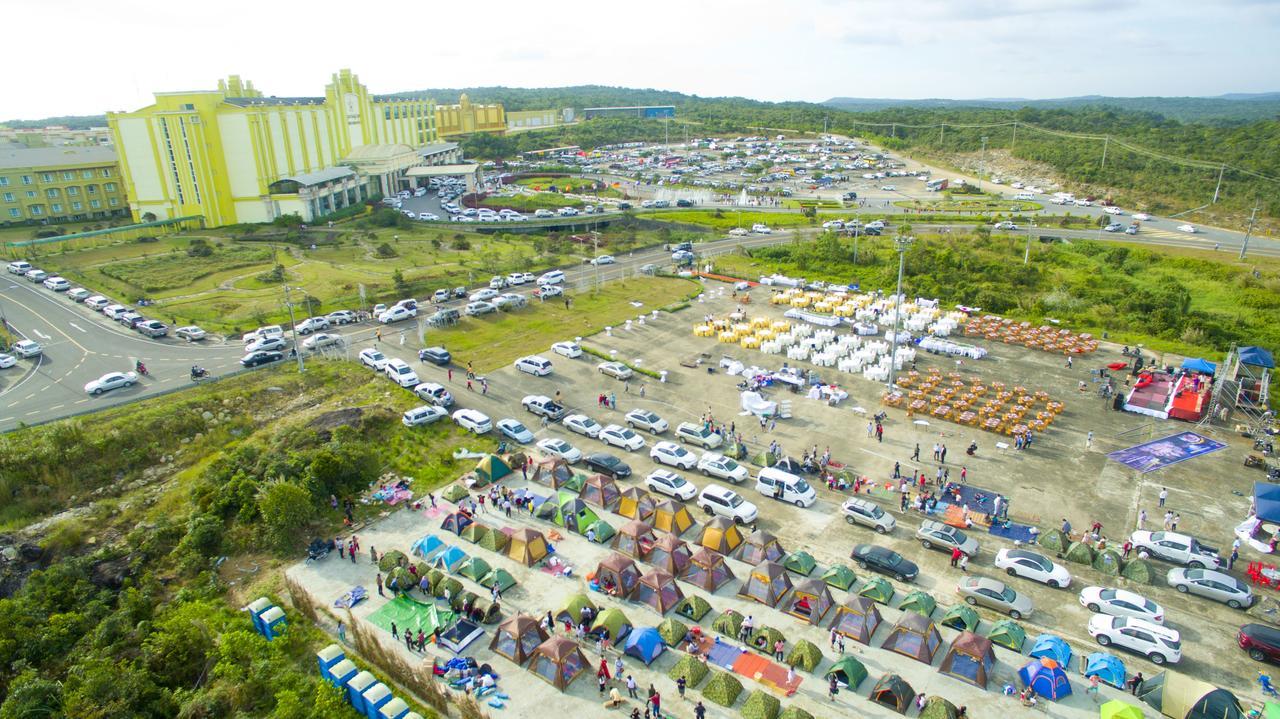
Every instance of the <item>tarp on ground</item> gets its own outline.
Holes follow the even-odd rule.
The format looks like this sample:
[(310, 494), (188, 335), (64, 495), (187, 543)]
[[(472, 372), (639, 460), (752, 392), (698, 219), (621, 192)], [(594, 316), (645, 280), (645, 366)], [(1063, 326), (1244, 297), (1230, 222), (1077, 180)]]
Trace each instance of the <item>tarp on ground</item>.
[(783, 560), (782, 564), (787, 570), (792, 572), (801, 576), (807, 576), (813, 572), (816, 567), (816, 562), (810, 553), (803, 551), (799, 551), (790, 554)]
[(698, 543), (702, 546), (723, 555), (729, 555), (744, 542), (744, 538), (739, 528), (734, 522), (722, 517), (716, 517), (703, 526)]
[(654, 513), (656, 502), (648, 492), (638, 487), (632, 487), (622, 491), (617, 509), (617, 513), (630, 519), (639, 520), (649, 520)]
[(1006, 619), (996, 622), (987, 633), (987, 637), (995, 644), (1011, 649), (1016, 652), (1021, 653), (1026, 638), (1025, 631), (1019, 624), (1012, 620)]
[(1173, 719), (1243, 719), (1245, 714), (1236, 696), (1228, 691), (1180, 673), (1164, 671), (1145, 680), (1138, 692), (1138, 698), (1164, 715)]
[(875, 685), (870, 695), (872, 701), (887, 707), (905, 715), (915, 695), (914, 691), (910, 685), (897, 674), (885, 674)]
[(493, 453), (479, 460), (474, 470), (478, 481), (478, 486), (492, 483), (510, 474), (513, 469), (502, 459)]
[(368, 616), (368, 620), (376, 626), (388, 632), (394, 623), (401, 635), (407, 627), (415, 634), (420, 630), (429, 636), (436, 630), (442, 630), (455, 620), (455, 614), (434, 604), (421, 603), (406, 595), (400, 595), (384, 604)]
[(709, 612), (713, 609), (710, 604), (700, 596), (696, 595), (688, 595), (675, 606), (674, 612), (693, 621), (697, 622)]
[(888, 605), (891, 601), (894, 595), (894, 590), (891, 584), (885, 578), (873, 576), (866, 579), (864, 584), (858, 591), (859, 596), (868, 598), (880, 603)]
[(853, 585), (856, 580), (856, 576), (853, 570), (844, 565), (833, 565), (823, 572), (821, 579), (830, 586), (846, 591)]
[(681, 579), (709, 592), (714, 592), (723, 585), (734, 580), (735, 576), (726, 561), (724, 555), (702, 546), (691, 556), (689, 564), (681, 575)]
[(516, 530), (510, 536), (510, 540), (507, 550), (507, 556), (511, 559), (518, 561), (527, 566), (531, 566), (545, 557), (550, 551), (544, 535), (537, 530), (526, 528)]
[(1098, 676), (1101, 681), (1121, 689), (1125, 688), (1127, 673), (1123, 662), (1117, 657), (1106, 652), (1099, 651), (1086, 655), (1084, 677)]
[(965, 682), (985, 689), (996, 661), (991, 641), (972, 632), (965, 630), (952, 643), (940, 665), (939, 672)]
[(1188, 358), (1183, 360), (1180, 368), (1205, 374), (1212, 375), (1216, 372), (1216, 365), (1202, 358)]
[(783, 600), (792, 587), (789, 575), (781, 565), (771, 561), (763, 561), (752, 569), (747, 579), (739, 590), (738, 595), (772, 607), (778, 606)]
[(624, 654), (640, 659), (647, 666), (665, 650), (665, 644), (657, 629), (650, 627), (644, 627), (632, 631), (627, 637), (623, 646)]
[(871, 639), (882, 620), (881, 616), (873, 600), (863, 597), (849, 597), (846, 602), (838, 607), (833, 621), (830, 628), (847, 637), (865, 644), (870, 644)]
[(858, 686), (868, 675), (866, 668), (859, 660), (852, 656), (844, 656), (835, 662), (823, 676), (828, 680), (834, 675), (838, 683), (844, 688), (851, 690), (856, 690)]
[(941, 636), (933, 622), (927, 618), (914, 612), (906, 611), (901, 616), (880, 648), (912, 658), (930, 665), (942, 642)]
[(684, 504), (668, 499), (660, 499), (656, 504), (654, 513), (650, 520), (656, 530), (667, 532), (680, 535), (694, 525), (694, 519)]
[(1062, 665), (1050, 658), (1041, 657), (1032, 660), (1018, 670), (1018, 675), (1024, 685), (1029, 687), (1037, 694), (1047, 699), (1055, 701), (1064, 698), (1073, 692), (1067, 675)]
[(948, 609), (938, 623), (944, 626), (963, 631), (975, 631), (979, 623), (979, 617), (976, 611), (966, 604), (959, 604)]
[(576, 643), (566, 637), (553, 635), (534, 650), (528, 669), (563, 692), (581, 673), (589, 671), (587, 660)]
[(787, 554), (775, 535), (764, 530), (758, 530), (746, 537), (739, 551), (738, 558), (745, 563), (754, 566), (764, 561), (777, 562)]
[(677, 576), (683, 572), (690, 562), (691, 554), (688, 545), (675, 534), (663, 533), (658, 538), (651, 549), (647, 558), (649, 563)]
[(547, 633), (540, 627), (539, 620), (524, 614), (518, 614), (499, 624), (495, 629), (489, 648), (519, 665), (523, 665), (538, 646), (548, 638)]
[(785, 612), (814, 625), (820, 624), (833, 606), (834, 601), (827, 585), (819, 579), (814, 578), (805, 580), (794, 586), (792, 593), (785, 606)]
[(898, 608), (902, 610), (915, 612), (925, 617), (931, 617), (936, 608), (937, 604), (933, 597), (927, 593), (921, 590), (916, 590), (907, 595), (899, 605)]
[(1243, 364), (1273, 369), (1276, 367), (1272, 354), (1267, 350), (1256, 346), (1240, 347), (1238, 353), (1239, 361)]
[(1034, 640), (1029, 656), (1033, 658), (1046, 658), (1053, 659), (1065, 669), (1070, 669), (1072, 654), (1072, 649), (1066, 641), (1056, 635), (1046, 634), (1040, 634)]

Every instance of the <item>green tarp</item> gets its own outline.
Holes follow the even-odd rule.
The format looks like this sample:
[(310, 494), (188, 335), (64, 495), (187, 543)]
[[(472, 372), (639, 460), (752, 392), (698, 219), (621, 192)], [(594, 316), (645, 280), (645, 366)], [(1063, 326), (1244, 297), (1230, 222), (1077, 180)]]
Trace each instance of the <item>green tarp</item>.
[(385, 603), (368, 617), (369, 621), (385, 631), (390, 631), (392, 623), (397, 627), (397, 631), (402, 635), (405, 628), (410, 629), (415, 635), (420, 629), (429, 636), (437, 629), (442, 631), (453, 623), (455, 617), (454, 612), (442, 609), (433, 604), (425, 604), (403, 595)]

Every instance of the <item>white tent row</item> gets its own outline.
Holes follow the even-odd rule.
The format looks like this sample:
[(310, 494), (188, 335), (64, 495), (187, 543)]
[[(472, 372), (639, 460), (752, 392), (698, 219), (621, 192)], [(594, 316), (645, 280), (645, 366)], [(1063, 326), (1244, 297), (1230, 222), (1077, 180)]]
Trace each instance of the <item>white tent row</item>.
[(924, 337), (917, 346), (924, 351), (958, 357), (965, 357), (973, 359), (981, 359), (986, 356), (987, 350), (977, 346), (958, 343), (948, 340), (932, 337)]

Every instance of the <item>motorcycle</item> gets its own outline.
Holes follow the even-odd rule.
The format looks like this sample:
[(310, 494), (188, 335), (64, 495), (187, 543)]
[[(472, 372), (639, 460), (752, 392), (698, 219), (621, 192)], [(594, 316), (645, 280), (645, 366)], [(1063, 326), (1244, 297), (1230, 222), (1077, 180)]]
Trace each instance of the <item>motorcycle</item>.
[(211, 373), (206, 369), (199, 366), (192, 366), (190, 373), (190, 377), (193, 382), (197, 382), (201, 379), (209, 377)]
[(969, 456), (975, 456), (978, 448), (977, 442), (971, 442), (971, 443), (966, 450), (966, 454)]
[(149, 372), (144, 364), (140, 361), (135, 363), (135, 369), (136, 373), (142, 376), (150, 376)]

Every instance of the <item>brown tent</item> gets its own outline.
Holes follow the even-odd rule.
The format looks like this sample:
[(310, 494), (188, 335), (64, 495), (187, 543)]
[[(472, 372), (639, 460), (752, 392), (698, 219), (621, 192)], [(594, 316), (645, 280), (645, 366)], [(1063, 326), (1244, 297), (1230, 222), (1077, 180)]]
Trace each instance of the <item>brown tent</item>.
[(869, 696), (872, 701), (892, 709), (904, 715), (908, 712), (915, 694), (914, 689), (897, 674), (885, 674), (877, 683)]
[(556, 636), (547, 640), (534, 649), (528, 669), (563, 692), (580, 674), (590, 669), (586, 658), (579, 648), (578, 644), (565, 637)]
[(622, 555), (615, 552), (599, 563), (594, 576), (596, 582), (605, 593), (625, 599), (630, 597), (635, 590), (640, 578), (640, 573), (634, 561), (628, 557)]
[(820, 624), (833, 605), (834, 601), (826, 583), (817, 578), (812, 578), (804, 581), (794, 587), (792, 594), (785, 607), (785, 611), (793, 616), (805, 620), (814, 625)]
[(694, 525), (694, 520), (685, 505), (669, 499), (664, 499), (657, 502), (652, 520), (655, 529), (680, 535)]
[(680, 575), (690, 562), (690, 551), (686, 543), (673, 534), (665, 533), (658, 538), (648, 556), (647, 562), (661, 568), (673, 575)]
[(738, 558), (745, 563), (754, 566), (764, 561), (779, 562), (787, 554), (775, 536), (764, 530), (757, 530), (747, 537), (739, 551)]
[(789, 575), (783, 567), (775, 562), (765, 561), (754, 567), (738, 593), (741, 597), (759, 602), (775, 608), (779, 605), (792, 587)]
[(717, 517), (704, 525), (698, 543), (704, 547), (726, 556), (743, 543), (744, 539), (738, 527), (731, 521), (722, 517)]
[(902, 615), (881, 647), (931, 665), (937, 649), (941, 646), (942, 639), (934, 623), (928, 618), (916, 612), (906, 611)]
[(649, 520), (654, 513), (656, 504), (654, 498), (646, 490), (636, 487), (632, 487), (622, 491), (617, 511), (618, 514), (633, 520)]
[(736, 579), (723, 555), (705, 547), (700, 547), (691, 557), (688, 565), (680, 576), (684, 580), (709, 592), (713, 592), (726, 583)]
[(633, 558), (643, 560), (656, 540), (652, 527), (648, 523), (637, 520), (631, 520), (620, 527), (612, 543), (614, 549)]
[(661, 568), (657, 568), (645, 573), (641, 578), (633, 596), (634, 601), (648, 605), (660, 614), (664, 614), (681, 601), (684, 597), (683, 593), (672, 574)]
[(964, 631), (951, 645), (939, 668), (939, 672), (985, 689), (996, 660), (991, 640), (969, 631)]
[(527, 566), (531, 566), (545, 557), (549, 552), (547, 542), (544, 535), (538, 530), (525, 528), (516, 530), (511, 536), (507, 550), (507, 556), (512, 559), (518, 561)]
[(835, 617), (831, 625), (833, 630), (845, 636), (868, 645), (871, 639), (882, 620), (874, 601), (865, 597), (851, 596), (841, 605), (837, 609)]
[(522, 666), (538, 646), (548, 639), (548, 635), (541, 627), (538, 620), (524, 614), (517, 614), (499, 624), (495, 630), (494, 636), (490, 644), (490, 649)]
[(621, 494), (614, 479), (600, 474), (593, 474), (586, 479), (578, 497), (588, 504), (607, 509), (611, 509), (619, 503)]
[(532, 480), (547, 485), (554, 489), (559, 489), (573, 478), (574, 472), (568, 463), (560, 457), (546, 457), (535, 461)]

